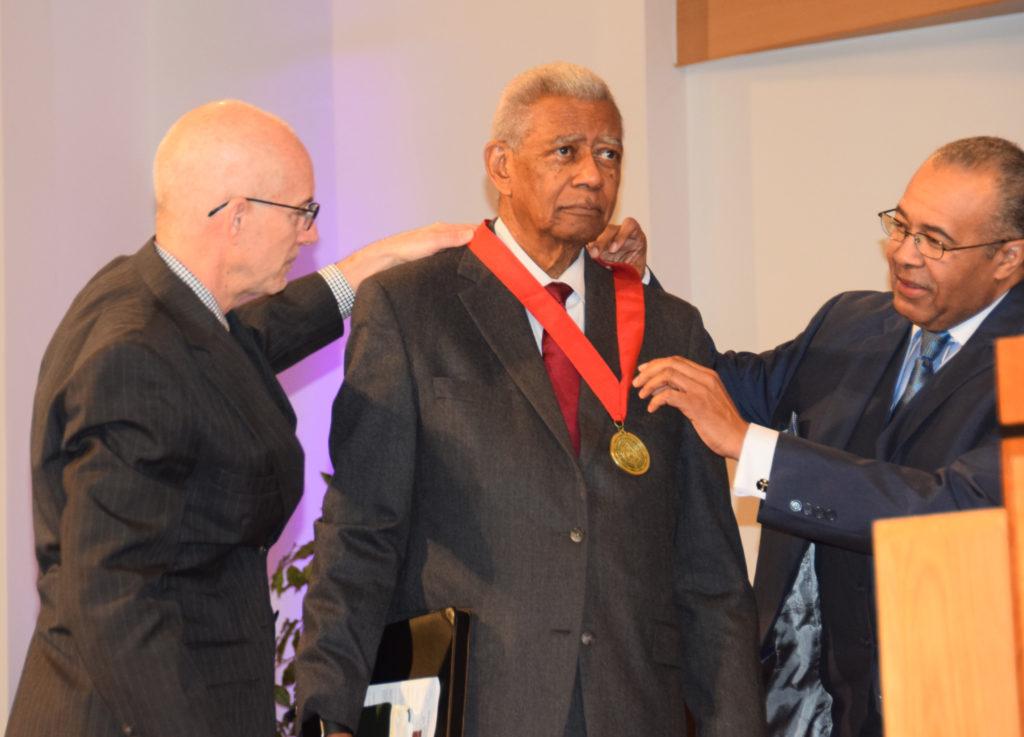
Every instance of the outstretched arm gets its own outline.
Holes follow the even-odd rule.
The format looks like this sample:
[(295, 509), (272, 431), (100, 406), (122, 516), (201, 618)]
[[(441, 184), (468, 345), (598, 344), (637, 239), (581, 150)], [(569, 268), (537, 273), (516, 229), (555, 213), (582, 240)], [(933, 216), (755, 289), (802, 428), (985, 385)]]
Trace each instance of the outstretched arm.
[(338, 267), (353, 290), (357, 290), (359, 286), (366, 277), (404, 262), (416, 260), (433, 254), (443, 249), (467, 244), (472, 238), (475, 225), (437, 222), (430, 225), (393, 235), (374, 242), (337, 262)]

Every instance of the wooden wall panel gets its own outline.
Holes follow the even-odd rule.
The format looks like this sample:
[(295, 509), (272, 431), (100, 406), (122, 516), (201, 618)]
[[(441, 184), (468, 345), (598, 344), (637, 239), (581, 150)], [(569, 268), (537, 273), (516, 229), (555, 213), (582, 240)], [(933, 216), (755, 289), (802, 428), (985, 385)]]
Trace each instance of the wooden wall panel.
[(776, 48), (1015, 12), (1024, 11), (1024, 0), (677, 0), (677, 64), (682, 65), (735, 55)]
[(885, 737), (958, 737), (983, 734), (987, 737), (1020, 737), (1017, 683), (1013, 647), (1014, 631), (1010, 589), (1007, 516), (1003, 508), (877, 521), (874, 526), (874, 541)]
[(999, 421), (1004, 426), (1020, 426), (1024, 429), (1024, 336), (1000, 339), (996, 344), (997, 384), (997, 395), (999, 407)]
[[(1013, 598), (1016, 636), (1015, 647), (1019, 699), (1024, 706), (1024, 336), (1000, 339), (996, 344), (996, 372), (998, 411), (1004, 434), (1002, 445), (1002, 465), (1004, 500), (1009, 522), (1009, 542), (1011, 569), (1011, 590)], [(1022, 730), (1024, 732), (1024, 713), (1021, 714)]]

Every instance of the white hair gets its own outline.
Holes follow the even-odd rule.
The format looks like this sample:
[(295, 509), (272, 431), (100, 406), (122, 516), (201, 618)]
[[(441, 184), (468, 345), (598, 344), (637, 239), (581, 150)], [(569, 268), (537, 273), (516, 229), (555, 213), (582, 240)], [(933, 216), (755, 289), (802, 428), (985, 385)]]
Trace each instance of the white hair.
[(621, 124), (621, 114), (607, 85), (600, 77), (586, 67), (566, 62), (559, 61), (531, 68), (518, 75), (508, 83), (501, 96), (492, 124), (492, 138), (506, 143), (513, 148), (517, 148), (527, 133), (530, 107), (538, 101), (547, 97), (564, 97), (587, 101), (607, 101), (613, 106)]

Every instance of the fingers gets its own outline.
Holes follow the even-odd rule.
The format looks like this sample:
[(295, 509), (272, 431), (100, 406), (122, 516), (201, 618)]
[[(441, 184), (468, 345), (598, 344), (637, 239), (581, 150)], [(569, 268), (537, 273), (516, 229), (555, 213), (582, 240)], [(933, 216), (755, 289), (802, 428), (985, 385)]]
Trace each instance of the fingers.
[(627, 245), (633, 246), (632, 250), (634, 250), (642, 244), (646, 245), (646, 237), (638, 222), (633, 217), (627, 217), (620, 226), (613, 241), (613, 245), (616, 251)]
[(642, 399), (649, 399), (647, 412), (654, 412), (663, 407), (674, 407), (687, 417), (702, 440), (712, 451), (726, 457), (737, 458), (741, 448), (747, 425), (740, 415), (717, 374), (713, 370), (678, 356), (650, 360), (638, 367), (638, 374), (633, 383)]
[(632, 382), (634, 387), (639, 389), (639, 397), (646, 398), (665, 388), (687, 391), (688, 387), (697, 386), (707, 389), (719, 382), (717, 374), (712, 370), (683, 357), (673, 356), (649, 361), (639, 366), (637, 375)]
[(615, 243), (616, 236), (620, 228), (617, 224), (609, 223), (598, 237), (593, 241), (587, 244), (588, 251), (593, 257), (611, 261), (616, 259), (611, 257), (616, 253), (621, 246), (621, 243)]
[(448, 247), (464, 245), (472, 239), (476, 226), (468, 223), (449, 223), (440, 221), (415, 231), (410, 231), (420, 235), (432, 245), (439, 249)]

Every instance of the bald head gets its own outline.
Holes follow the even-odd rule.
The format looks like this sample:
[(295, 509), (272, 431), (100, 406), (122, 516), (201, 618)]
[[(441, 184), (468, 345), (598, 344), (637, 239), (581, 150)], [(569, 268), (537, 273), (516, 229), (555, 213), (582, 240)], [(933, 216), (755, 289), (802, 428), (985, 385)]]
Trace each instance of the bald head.
[(159, 145), (154, 162), (153, 174), (157, 213), (157, 237), (163, 243), (171, 238), (192, 237), (203, 228), (207, 213), (222, 202), (234, 197), (256, 197), (274, 200), (290, 187), (296, 178), (312, 178), (312, 168), (308, 154), (290, 126), (279, 118), (242, 101), (227, 100), (207, 104), (191, 110), (174, 123)]
[(210, 291), (225, 312), (248, 299), (284, 289), (288, 271), (301, 246), (314, 244), (318, 236), (316, 227), (304, 217), (303, 208), (312, 201), (315, 187), (310, 156), (291, 128), (279, 118), (241, 101), (221, 101), (201, 106), (183, 115), (168, 131), (158, 148), (154, 163), (154, 188), (157, 206), (156, 243), (176, 257)]

